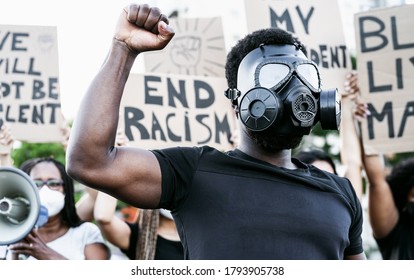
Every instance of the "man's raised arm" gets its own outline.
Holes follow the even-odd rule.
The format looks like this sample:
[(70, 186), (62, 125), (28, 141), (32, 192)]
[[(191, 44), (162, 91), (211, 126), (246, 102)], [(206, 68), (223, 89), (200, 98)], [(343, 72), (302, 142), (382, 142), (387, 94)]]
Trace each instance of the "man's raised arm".
[[(174, 32), (168, 25), (168, 18), (157, 8), (146, 5), (131, 4), (123, 9), (117, 23), (113, 40), (108, 56), (90, 86), (81, 104), (72, 129), (67, 152), (67, 172), (76, 180), (89, 186), (111, 194), (128, 203), (141, 207), (155, 207), (159, 201), (161, 190), (161, 176), (158, 163), (154, 155), (147, 150), (128, 147), (114, 147), (121, 99), (125, 84), (137, 55), (142, 52), (163, 49), (174, 36)], [(93, 33), (91, 39), (89, 43), (93, 43)], [(98, 8), (93, 12), (100, 12)]]

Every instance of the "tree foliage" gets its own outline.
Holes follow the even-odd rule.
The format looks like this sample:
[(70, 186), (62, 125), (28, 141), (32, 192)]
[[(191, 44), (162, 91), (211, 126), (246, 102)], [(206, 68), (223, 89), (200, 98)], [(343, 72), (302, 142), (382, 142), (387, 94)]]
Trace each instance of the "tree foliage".
[(13, 149), (12, 153), (12, 157), (14, 166), (18, 167), (25, 161), (32, 158), (41, 157), (52, 157), (64, 164), (65, 164), (65, 151), (62, 145), (58, 143), (34, 143), (22, 142), (20, 147)]

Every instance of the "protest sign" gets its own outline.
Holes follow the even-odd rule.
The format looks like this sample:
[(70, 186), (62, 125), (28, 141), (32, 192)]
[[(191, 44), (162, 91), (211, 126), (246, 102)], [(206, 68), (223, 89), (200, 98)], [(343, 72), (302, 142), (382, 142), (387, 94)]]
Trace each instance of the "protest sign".
[(151, 149), (175, 146), (190, 146), (209, 145), (221, 150), (226, 150), (232, 148), (231, 137), (235, 129), (234, 113), (230, 102), (224, 95), (224, 89), (228, 88), (224, 78), (196, 76), (165, 74), (130, 74), (124, 92), (121, 104), (120, 117), (118, 128), (125, 133), (131, 146), (137, 146)]
[(59, 87), (57, 32), (56, 27), (38, 26), (15, 26), (1, 25), (0, 30), (0, 125), (7, 123), (14, 138), (18, 140), (33, 142), (52, 142), (61, 140), (60, 124), (62, 120)]
[(354, 15), (355, 19), (357, 55), (357, 65), (359, 77), (359, 84), (363, 100), (368, 104), (368, 108), (371, 114), (362, 122), (362, 134), (366, 152), (371, 153), (378, 152), (385, 153), (414, 151), (414, 37), (412, 29), (414, 25), (414, 5), (405, 5), (396, 7), (372, 10)]
[(320, 70), (323, 89), (338, 88), (340, 93), (344, 93), (343, 87), (346, 75), (352, 68), (349, 51), (346, 45), (339, 6), (337, 1), (312, 0), (245, 0), (245, 6), (248, 32), (252, 32), (259, 29), (271, 27), (278, 27), (294, 33), (306, 47), (309, 59), (315, 62)]
[(171, 19), (170, 24), (174, 29), (176, 33), (172, 41), (162, 50), (143, 53), (144, 57), (145, 71), (155, 73), (181, 74), (186, 75), (205, 76), (224, 77), (224, 65), (226, 58), (226, 53), (222, 22), (221, 17), (214, 17), (212, 18), (189, 18)]

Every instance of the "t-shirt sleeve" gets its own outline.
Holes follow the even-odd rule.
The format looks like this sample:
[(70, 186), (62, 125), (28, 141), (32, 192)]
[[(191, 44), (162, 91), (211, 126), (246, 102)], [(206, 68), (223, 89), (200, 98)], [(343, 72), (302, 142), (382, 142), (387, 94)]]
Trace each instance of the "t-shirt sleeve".
[(346, 192), (353, 209), (353, 220), (349, 232), (349, 236), (350, 244), (345, 250), (345, 256), (357, 255), (363, 252), (362, 236), (363, 224), (363, 212), (361, 204), (350, 181), (348, 179), (344, 178), (347, 183)]
[(172, 210), (178, 209), (180, 204), (184, 202), (192, 182), (195, 171), (202, 153), (202, 148), (196, 147), (177, 147), (175, 148), (170, 148), (159, 150), (154, 150), (152, 151), (157, 158), (160, 165), (162, 177), (162, 192), (160, 202), (158, 208), (162, 208)]

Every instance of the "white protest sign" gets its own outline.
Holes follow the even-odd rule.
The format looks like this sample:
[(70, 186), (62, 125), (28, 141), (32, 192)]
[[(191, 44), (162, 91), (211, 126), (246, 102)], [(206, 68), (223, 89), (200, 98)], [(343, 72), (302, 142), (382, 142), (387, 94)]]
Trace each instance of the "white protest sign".
[(412, 30), (414, 23), (414, 5), (405, 5), (397, 7), (378, 9), (356, 14), (355, 19), (357, 50), (357, 65), (359, 76), (359, 84), (363, 100), (368, 104), (368, 108), (371, 113), (362, 124), (362, 132), (365, 148), (368, 154), (375, 152), (387, 153), (394, 152), (405, 152), (414, 151), (414, 34)]
[(221, 17), (215, 17), (211, 18), (189, 18), (171, 19), (170, 24), (174, 29), (176, 33), (173, 40), (162, 50), (143, 53), (146, 72), (205, 76), (224, 77), (224, 65), (226, 58), (226, 53), (222, 22)]
[(346, 75), (352, 68), (349, 52), (347, 48), (345, 39), (339, 6), (337, 1), (313, 0), (245, 0), (245, 5), (248, 31), (252, 32), (259, 29), (271, 27), (278, 27), (294, 33), (306, 47), (308, 54), (308, 58), (315, 62), (320, 70), (323, 89), (338, 88), (340, 93), (344, 93), (343, 87)]
[(14, 138), (18, 140), (33, 142), (52, 142), (61, 140), (60, 126), (62, 121), (59, 86), (57, 31), (56, 27), (38, 26), (13, 26), (1, 25), (0, 31), (0, 124), (7, 123)]
[(140, 147), (151, 149), (175, 146), (192, 146), (209, 145), (221, 150), (232, 149), (231, 137), (236, 128), (234, 113), (230, 102), (224, 95), (224, 91), (227, 87), (226, 80), (223, 78), (166, 74), (130, 74), (124, 92), (121, 104), (119, 128), (123, 131), (128, 139), (131, 146), (136, 145)]

